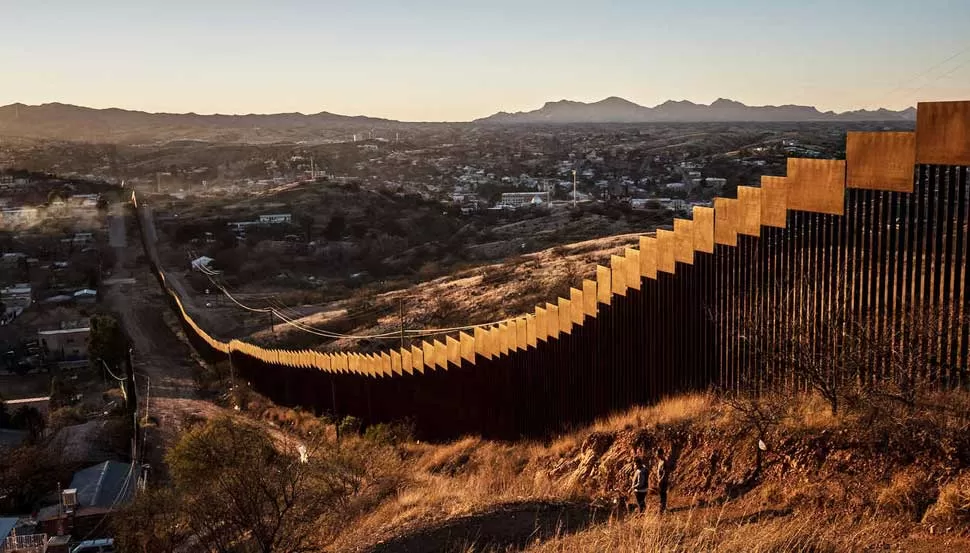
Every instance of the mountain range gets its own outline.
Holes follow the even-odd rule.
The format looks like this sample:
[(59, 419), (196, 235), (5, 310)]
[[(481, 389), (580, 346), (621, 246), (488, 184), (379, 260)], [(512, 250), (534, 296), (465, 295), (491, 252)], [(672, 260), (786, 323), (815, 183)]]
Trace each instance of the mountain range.
[(180, 139), (192, 139), (231, 142), (272, 142), (286, 140), (323, 139), (341, 137), (350, 132), (400, 124), (391, 120), (359, 116), (347, 116), (324, 112), (313, 114), (291, 113), (232, 115), (214, 115), (159, 113), (152, 113), (114, 108), (98, 109), (58, 103), (38, 105), (13, 104), (0, 107), (0, 135), (50, 139), (114, 142), (151, 142)]
[(708, 105), (684, 101), (668, 101), (654, 107), (645, 107), (619, 97), (612, 97), (596, 102), (588, 103), (566, 100), (548, 102), (539, 110), (513, 113), (501, 112), (475, 121), (479, 123), (510, 124), (531, 123), (639, 123), (662, 122), (799, 122), (822, 121), (915, 121), (916, 108), (910, 108), (900, 111), (880, 109), (874, 111), (860, 110), (838, 113), (832, 111), (822, 112), (815, 107), (795, 105), (769, 106), (748, 106), (737, 101), (721, 98)]
[[(181, 139), (192, 139), (226, 142), (266, 142), (310, 140), (343, 140), (355, 132), (416, 124), (372, 117), (339, 115), (327, 112), (311, 114), (293, 113), (230, 115), (151, 113), (114, 108), (98, 109), (58, 103), (39, 105), (12, 104), (0, 107), (0, 135), (30, 138), (114, 142), (152, 142)], [(597, 102), (587, 103), (565, 100), (547, 103), (538, 110), (514, 113), (502, 112), (471, 122), (475, 124), (522, 124), (707, 122), (911, 121), (915, 120), (915, 108), (898, 111), (882, 109), (872, 111), (860, 110), (841, 113), (823, 112), (811, 106), (788, 105), (778, 106), (749, 106), (732, 100), (720, 99), (708, 105), (684, 101), (669, 101), (651, 108), (617, 97), (611, 97)]]

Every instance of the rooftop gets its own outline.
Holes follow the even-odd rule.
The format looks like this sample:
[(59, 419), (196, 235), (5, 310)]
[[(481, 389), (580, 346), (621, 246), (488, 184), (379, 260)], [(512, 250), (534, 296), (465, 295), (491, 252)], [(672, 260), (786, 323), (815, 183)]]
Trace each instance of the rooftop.
[(38, 334), (45, 336), (58, 335), (74, 333), (82, 333), (89, 332), (90, 328), (86, 326), (85, 327), (67, 328), (60, 329), (39, 331)]
[(76, 489), (79, 506), (83, 508), (88, 507), (111, 509), (125, 503), (132, 497), (134, 490), (132, 480), (134, 475), (131, 464), (114, 461), (107, 461), (82, 470), (75, 473), (68, 488)]

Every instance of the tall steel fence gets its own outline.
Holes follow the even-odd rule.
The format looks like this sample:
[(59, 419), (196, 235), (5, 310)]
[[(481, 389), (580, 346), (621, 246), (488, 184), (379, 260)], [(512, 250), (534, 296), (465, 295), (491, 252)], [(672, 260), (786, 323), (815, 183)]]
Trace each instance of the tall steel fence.
[(404, 348), (372, 353), (268, 349), (237, 340), (222, 342), (195, 323), (160, 269), (141, 214), (142, 238), (153, 269), (194, 346), (208, 361), (231, 360), (238, 374), (276, 402), (330, 414), (357, 416), (366, 424), (406, 419), (413, 421), (421, 437), (438, 440), (466, 433), (509, 439), (546, 434), (671, 394), (698, 389), (751, 390), (849, 382), (863, 385), (881, 380), (944, 387), (968, 387), (967, 281), (970, 276), (967, 167), (970, 163), (970, 102), (919, 103), (916, 132), (848, 133), (845, 160), (788, 159), (786, 177), (763, 177), (760, 187), (738, 187), (737, 199), (717, 198), (712, 207), (695, 207), (691, 219), (674, 219), (672, 227), (641, 238), (638, 246), (596, 268), (596, 278), (582, 281), (568, 294), (517, 318)]

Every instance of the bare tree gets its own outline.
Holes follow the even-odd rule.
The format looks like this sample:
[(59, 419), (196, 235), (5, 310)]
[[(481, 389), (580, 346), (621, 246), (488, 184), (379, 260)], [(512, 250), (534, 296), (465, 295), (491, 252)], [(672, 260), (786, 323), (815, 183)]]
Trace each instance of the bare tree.
[[(837, 414), (847, 393), (852, 390), (859, 397), (879, 392), (913, 407), (919, 390), (946, 378), (955, 369), (937, 355), (945, 341), (949, 348), (957, 347), (939, 332), (944, 327), (941, 317), (949, 317), (949, 328), (968, 324), (961, 313), (943, 314), (941, 310), (924, 306), (916, 301), (907, 306), (895, 306), (891, 312), (883, 306), (850, 305), (846, 298), (851, 291), (841, 275), (828, 292), (832, 296), (823, 302), (819, 300), (818, 284), (804, 276), (793, 282), (772, 281), (746, 300), (752, 306), (736, 319), (748, 359), (760, 373), (775, 381), (787, 379), (797, 385), (813, 390), (826, 400), (833, 414)], [(724, 313), (718, 323), (725, 324), (730, 313)]]

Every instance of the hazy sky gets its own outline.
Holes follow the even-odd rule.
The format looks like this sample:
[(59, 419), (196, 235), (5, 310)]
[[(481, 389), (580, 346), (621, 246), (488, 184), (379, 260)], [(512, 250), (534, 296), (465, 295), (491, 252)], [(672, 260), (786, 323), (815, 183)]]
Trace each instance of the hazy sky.
[(330, 112), (418, 120), (467, 120), (499, 111), (532, 110), (549, 100), (568, 99), (591, 101), (617, 95), (648, 106), (674, 98), (708, 103), (721, 96), (754, 105), (800, 103), (839, 111), (880, 105), (897, 109), (921, 100), (970, 99), (970, 0), (515, 0), (341, 0), (0, 0), (0, 104), (62, 102), (91, 106), (202, 113)]

